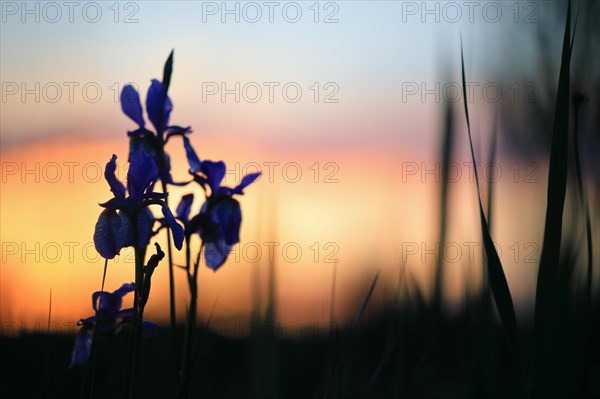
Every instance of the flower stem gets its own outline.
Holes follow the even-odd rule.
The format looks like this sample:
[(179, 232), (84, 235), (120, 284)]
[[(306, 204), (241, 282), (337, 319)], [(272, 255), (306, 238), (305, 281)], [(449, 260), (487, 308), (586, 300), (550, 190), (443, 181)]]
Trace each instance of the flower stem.
[[(145, 252), (145, 248), (141, 249), (136, 246), (135, 251), (135, 292), (133, 309), (132, 332), (130, 343), (129, 366), (127, 371), (129, 375), (128, 381), (129, 385), (128, 394), (130, 398), (136, 397), (138, 374), (139, 376), (139, 362), (141, 350), (141, 340), (142, 312), (140, 308), (140, 302), (141, 292), (143, 285), (143, 272)], [(137, 230), (135, 222), (134, 225), (134, 237), (137, 237)]]
[[(190, 302), (187, 316), (186, 331), (183, 351), (182, 378), (182, 384), (184, 385), (190, 381), (190, 375), (192, 371), (192, 357), (194, 342), (194, 338), (196, 330), (197, 312), (197, 300), (198, 292), (197, 279), (200, 260), (203, 246), (200, 247), (195, 264), (191, 264), (191, 256), (190, 241), (189, 237), (186, 237), (186, 268), (190, 293)], [(182, 390), (185, 388), (183, 385)]]
[[(177, 333), (175, 297), (175, 289), (174, 280), (173, 263), (171, 239), (171, 233), (170, 229), (167, 229), (167, 249), (168, 261), (169, 283), (170, 317), (170, 325), (172, 337), (173, 353), (177, 353)], [(166, 183), (161, 180), (162, 189), (163, 193), (167, 193)], [(164, 200), (168, 207), (169, 205), (167, 196)], [(178, 360), (174, 359), (176, 364)]]

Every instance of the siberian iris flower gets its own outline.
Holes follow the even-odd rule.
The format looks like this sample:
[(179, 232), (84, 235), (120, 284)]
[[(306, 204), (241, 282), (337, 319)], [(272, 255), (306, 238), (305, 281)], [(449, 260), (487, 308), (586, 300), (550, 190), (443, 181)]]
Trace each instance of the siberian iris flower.
[(128, 132), (130, 139), (130, 156), (140, 148), (149, 154), (153, 156), (157, 165), (160, 178), (165, 183), (181, 185), (186, 183), (173, 183), (170, 173), (170, 157), (164, 150), (164, 146), (170, 137), (176, 135), (183, 135), (191, 131), (191, 127), (169, 126), (169, 120), (173, 105), (167, 93), (168, 87), (160, 81), (153, 79), (146, 97), (146, 111), (149, 119), (155, 129), (156, 134), (146, 128), (145, 122), (139, 95), (135, 88), (131, 85), (125, 85), (121, 93), (120, 100), (123, 112), (138, 125), (138, 129)]
[[(81, 365), (87, 363), (91, 352), (92, 342), (92, 336), (111, 336), (118, 332), (121, 325), (130, 321), (133, 312), (133, 308), (122, 309), (123, 296), (135, 290), (135, 285), (132, 283), (125, 283), (118, 289), (113, 292), (99, 291), (92, 294), (92, 307), (95, 312), (94, 316), (79, 320), (77, 325), (81, 327), (76, 336), (72, 354), (70, 367)], [(151, 322), (145, 321), (142, 326), (143, 336), (148, 337), (154, 334), (157, 329), (157, 324)]]
[(96, 224), (94, 236), (95, 249), (106, 259), (111, 259), (118, 254), (123, 247), (133, 246), (138, 249), (144, 249), (148, 244), (152, 233), (152, 229), (155, 219), (148, 206), (153, 205), (160, 205), (166, 223), (172, 232), (176, 248), (181, 250), (184, 236), (183, 228), (178, 224), (165, 201), (167, 194), (153, 192), (152, 189), (158, 177), (158, 170), (152, 157), (148, 155), (140, 148), (130, 155), (130, 165), (127, 175), (127, 188), (115, 177), (116, 163), (117, 158), (114, 154), (106, 166), (104, 174), (114, 196), (115, 197), (100, 205), (105, 208), (100, 215)]
[(215, 271), (222, 266), (233, 246), (239, 242), (239, 232), (242, 218), (240, 205), (233, 195), (243, 195), (243, 190), (259, 177), (261, 173), (252, 173), (244, 176), (239, 185), (233, 188), (221, 186), (226, 170), (225, 162), (200, 161), (188, 140), (184, 135), (184, 144), (189, 165), (195, 181), (200, 184), (207, 194), (206, 200), (198, 214), (188, 221), (189, 211), (193, 197), (183, 196), (177, 210), (178, 218), (183, 221), (186, 226), (186, 234), (193, 232), (199, 232), (204, 247), (206, 264)]

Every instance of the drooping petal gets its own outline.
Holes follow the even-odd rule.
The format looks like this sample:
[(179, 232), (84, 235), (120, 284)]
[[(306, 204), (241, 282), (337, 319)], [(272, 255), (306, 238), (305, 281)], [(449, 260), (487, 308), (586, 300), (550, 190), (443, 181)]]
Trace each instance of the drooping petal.
[(123, 87), (120, 97), (121, 106), (124, 113), (141, 127), (143, 128), (145, 124), (143, 117), (142, 108), (139, 95), (137, 91), (133, 86), (128, 84)]
[(222, 239), (228, 244), (231, 245), (235, 244), (239, 242), (239, 232), (242, 218), (240, 205), (238, 201), (232, 198), (226, 198), (220, 201), (210, 210), (210, 219), (212, 224), (220, 227)]
[(243, 189), (255, 181), (261, 174), (261, 172), (255, 172), (257, 173), (252, 173), (247, 175), (243, 177), (241, 183), (233, 189), (235, 190), (237, 194), (243, 194)]
[(90, 333), (90, 327), (84, 326), (77, 333), (75, 338), (74, 345), (71, 356), (71, 361), (69, 367), (70, 368), (86, 364), (88, 361), (91, 351), (92, 337)]
[(226, 167), (224, 162), (220, 161), (216, 162), (210, 161), (203, 161), (201, 166), (202, 172), (206, 177), (206, 181), (211, 189), (211, 195), (218, 192), (219, 189), (226, 172)]
[(223, 265), (227, 258), (233, 246), (228, 244), (223, 240), (204, 242), (204, 250), (206, 265), (210, 268), (215, 271)]
[(153, 337), (158, 333), (158, 324), (148, 321), (143, 321), (142, 324), (142, 336), (145, 340), (146, 339)]
[(227, 195), (235, 195), (233, 194), (243, 195), (243, 189), (255, 181), (261, 174), (260, 172), (255, 172), (257, 173), (252, 173), (247, 175), (243, 177), (239, 185), (232, 189), (227, 187), (221, 187), (220, 192)]
[(105, 178), (108, 183), (113, 194), (115, 198), (120, 199), (125, 198), (125, 188), (123, 184), (118, 180), (115, 174), (117, 166), (116, 164), (117, 156), (113, 153), (111, 160), (106, 164), (104, 174)]
[(135, 283), (131, 282), (133, 283), (125, 283), (119, 288), (113, 292), (113, 294), (122, 298), (126, 294), (135, 290)]
[(166, 88), (162, 83), (155, 79), (153, 79), (147, 94), (146, 103), (146, 108), (148, 115), (148, 117), (154, 126), (157, 132), (163, 132), (168, 125), (171, 109), (172, 111), (172, 104), (167, 94)]
[(127, 186), (130, 198), (137, 204), (141, 202), (144, 192), (156, 179), (158, 176), (158, 171), (155, 162), (152, 157), (147, 154), (141, 149), (139, 149), (131, 155), (130, 166), (127, 175)]
[(171, 211), (168, 206), (164, 204), (161, 209), (167, 223), (172, 233), (175, 246), (178, 250), (181, 250), (183, 244), (184, 236), (184, 231), (182, 227), (177, 222)]
[(206, 263), (211, 269), (216, 270), (223, 264), (232, 248), (239, 240), (239, 231), (241, 223), (241, 210), (238, 202), (232, 198), (229, 197), (221, 199), (211, 207), (203, 207), (206, 213), (200, 232), (204, 245)]
[(104, 291), (99, 291), (94, 293), (92, 297), (94, 309), (96, 310), (96, 314), (95, 333), (100, 335), (105, 334), (111, 334), (115, 332), (116, 326), (116, 320), (122, 305), (122, 295), (117, 295), (113, 293), (109, 293)]
[(177, 219), (181, 220), (185, 224), (188, 222), (191, 209), (191, 206), (193, 202), (194, 196), (192, 192), (183, 196), (180, 201), (176, 210)]
[(127, 206), (129, 202), (127, 198), (112, 198), (106, 202), (98, 204), (102, 207), (111, 209), (116, 210), (121, 209), (127, 207)]
[(152, 230), (155, 220), (154, 216), (148, 207), (144, 207), (140, 212), (137, 217), (137, 228), (138, 236), (136, 242), (136, 246), (139, 248), (145, 248), (149, 244), (152, 234)]
[(176, 125), (166, 126), (165, 133), (166, 133), (168, 137), (173, 136), (180, 135), (184, 135), (192, 132), (191, 126), (184, 127)]
[(130, 223), (128, 218), (112, 209), (105, 209), (100, 215), (96, 224), (94, 235), (94, 242), (97, 252), (106, 259), (112, 259), (118, 254), (123, 247), (127, 246), (131, 228)]
[(183, 141), (187, 159), (190, 169), (192, 173), (198, 173), (202, 171), (202, 163), (198, 157), (190, 142), (190, 141), (187, 137), (183, 137)]

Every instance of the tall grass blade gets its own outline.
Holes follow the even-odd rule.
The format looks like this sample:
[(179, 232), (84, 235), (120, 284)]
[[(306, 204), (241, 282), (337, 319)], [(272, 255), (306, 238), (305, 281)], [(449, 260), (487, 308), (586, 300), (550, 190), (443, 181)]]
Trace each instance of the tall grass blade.
[[(330, 367), (327, 379), (318, 389), (315, 394), (314, 398), (325, 398), (330, 390), (336, 372), (340, 366), (342, 355), (344, 352), (345, 347), (341, 346), (338, 350)], [(378, 280), (380, 273), (379, 270), (374, 278), (366, 295), (360, 307), (355, 316), (351, 325), (350, 332), (354, 331), (360, 319), (364, 313), (371, 298)]]
[(591, 305), (592, 291), (593, 265), (593, 246), (591, 226), (591, 220), (589, 208), (583, 180), (583, 174), (581, 164), (579, 146), (579, 115), (582, 107), (585, 101), (585, 97), (580, 94), (575, 94), (573, 98), (574, 112), (574, 150), (577, 182), (580, 205), (584, 214), (586, 226), (587, 265), (586, 299), (588, 311)]
[[(516, 317), (513, 302), (503, 268), (489, 231), (489, 227), (483, 209), (480, 192), (480, 187), (477, 170), (474, 167), (477, 190), (481, 227), (484, 245), (487, 261), (487, 268), (489, 284), (502, 324), (508, 343), (514, 363), (518, 379), (523, 386), (524, 378), (521, 363), (521, 356)], [(476, 165), (475, 156), (473, 146), (467, 100), (465, 71), (463, 50), (461, 41), (461, 63), (464, 106), (466, 120), (471, 154), (473, 165)], [(525, 388), (521, 385), (520, 389), (521, 391)]]
[(351, 326), (353, 328), (355, 328), (364, 312), (370, 300), (380, 274), (380, 272), (378, 271), (372, 282), (368, 292), (359, 310), (355, 316), (355, 317)]
[[(497, 152), (497, 134), (498, 136), (497, 127), (497, 116), (494, 119), (492, 134), (492, 140), (490, 146), (488, 157), (490, 165), (495, 165)], [(488, 183), (488, 196), (487, 217), (488, 227), (491, 234), (492, 228), (492, 218), (494, 190), (494, 180), (490, 179)]]
[(50, 397), (49, 392), (49, 381), (50, 359), (50, 342), (51, 338), (50, 333), (51, 320), (52, 304), (52, 289), (50, 289), (49, 299), (48, 318), (46, 336), (45, 364), (43, 375), (42, 388), (42, 397)]
[(444, 132), (443, 136), (442, 153), (441, 191), (440, 208), (440, 224), (439, 239), (438, 243), (440, 252), (437, 257), (435, 274), (433, 304), (434, 320), (438, 322), (441, 314), (441, 310), (443, 279), (443, 259), (442, 252), (446, 241), (447, 221), (448, 199), (448, 179), (454, 139), (453, 128), (453, 114), (450, 102), (446, 102), (445, 109)]
[(565, 315), (565, 302), (560, 300), (563, 288), (559, 279), (560, 251), (562, 235), (562, 220), (566, 193), (568, 156), (567, 152), (568, 140), (570, 96), (571, 20), (571, 4), (569, 0), (563, 41), (558, 88), (555, 110), (549, 163), (547, 201), (544, 236), (537, 282), (535, 309), (535, 356), (533, 390), (534, 397), (543, 397), (557, 394), (556, 389), (563, 377), (558, 359), (555, 357), (559, 350), (556, 346), (564, 343), (556, 342), (556, 337), (561, 335), (555, 328), (562, 328), (560, 321)]

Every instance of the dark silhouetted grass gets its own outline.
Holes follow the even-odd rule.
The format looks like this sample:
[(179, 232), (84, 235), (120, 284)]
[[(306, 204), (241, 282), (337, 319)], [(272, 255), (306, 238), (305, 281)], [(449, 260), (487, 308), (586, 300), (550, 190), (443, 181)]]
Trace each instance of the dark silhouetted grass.
[[(514, 362), (517, 378), (521, 381), (520, 394), (524, 396), (526, 388), (521, 356), (518, 331), (515, 312), (511, 294), (508, 285), (499, 257), (490, 234), (489, 228), (482, 205), (479, 180), (476, 168), (474, 167), (478, 199), (481, 227), (485, 252), (489, 284), (506, 336), (511, 354)], [(464, 107), (471, 154), (473, 165), (477, 165), (473, 146), (468, 108), (463, 50), (461, 42), (461, 66)]]

